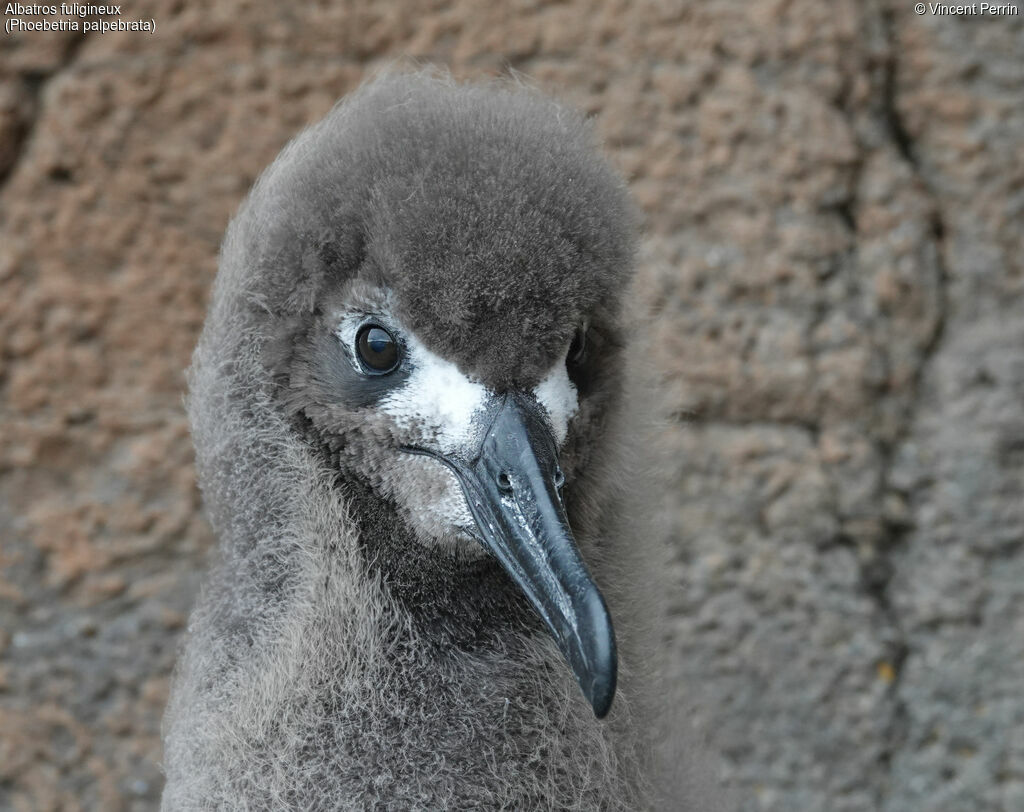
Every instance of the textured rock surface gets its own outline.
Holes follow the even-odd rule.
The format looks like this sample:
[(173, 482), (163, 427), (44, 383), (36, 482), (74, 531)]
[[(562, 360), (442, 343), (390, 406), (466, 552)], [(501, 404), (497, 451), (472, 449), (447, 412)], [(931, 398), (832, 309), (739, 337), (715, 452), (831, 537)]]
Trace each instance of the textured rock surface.
[(648, 217), (641, 276), (666, 383), (666, 446), (673, 450), (672, 487), (664, 502), (677, 541), (673, 666), (748, 810), (1005, 809), (1024, 807), (1024, 59), (1024, 17), (918, 17), (909, 3), (809, 2), (514, 2), (348, 2), (330, 10), (224, 1), (211, 10), (158, 0), (139, 0), (124, 16), (157, 20), (157, 34), (5, 35), (0, 60), (0, 809), (153, 809), (161, 788), (159, 725), (175, 648), (212, 539), (200, 515), (181, 400), (185, 367), (201, 321), (220, 235), (246, 189), (288, 138), (378, 65), (399, 55), (444, 63), (465, 78), (519, 69), (597, 116), (601, 133)]

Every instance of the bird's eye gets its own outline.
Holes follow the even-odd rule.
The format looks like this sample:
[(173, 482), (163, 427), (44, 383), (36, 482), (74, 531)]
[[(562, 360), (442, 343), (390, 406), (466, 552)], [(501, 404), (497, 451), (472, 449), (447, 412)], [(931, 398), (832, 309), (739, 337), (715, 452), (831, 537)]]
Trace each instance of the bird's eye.
[(387, 330), (377, 324), (367, 324), (360, 329), (356, 337), (356, 349), (358, 356), (366, 371), (372, 374), (385, 374), (394, 370), (398, 365), (400, 358), (399, 346), (394, 336)]
[(587, 330), (586, 325), (581, 325), (576, 332), (567, 354), (567, 361), (570, 366), (578, 366), (584, 359), (586, 352), (586, 340)]

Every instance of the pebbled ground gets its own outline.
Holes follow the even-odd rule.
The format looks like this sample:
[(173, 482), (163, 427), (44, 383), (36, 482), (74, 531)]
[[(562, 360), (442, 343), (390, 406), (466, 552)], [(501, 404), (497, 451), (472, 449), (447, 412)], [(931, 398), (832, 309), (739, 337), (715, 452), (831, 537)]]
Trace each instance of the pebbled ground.
[(560, 2), (347, 2), (325, 9), (228, 0), (209, 9), (163, 0), (140, 0), (124, 7), (124, 18), (156, 19), (157, 34), (0, 34), (0, 780), (0, 809), (153, 809), (161, 789), (159, 725), (175, 650), (212, 539), (199, 513), (182, 399), (183, 381), (226, 221), (256, 176), (285, 142), (375, 67), (399, 56), (446, 64), (464, 78), (518, 70), (590, 112), (647, 217), (640, 276), (665, 381), (666, 442), (674, 461), (664, 507), (677, 542), (671, 646), (675, 673), (745, 810), (1024, 809), (1024, 110), (1024, 18), (915, 15), (911, 2), (730, 1)]

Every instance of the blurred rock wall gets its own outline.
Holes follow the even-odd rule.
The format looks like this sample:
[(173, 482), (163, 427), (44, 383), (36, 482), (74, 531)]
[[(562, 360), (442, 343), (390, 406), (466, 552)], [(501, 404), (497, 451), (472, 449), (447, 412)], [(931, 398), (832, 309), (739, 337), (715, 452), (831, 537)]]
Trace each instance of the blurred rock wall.
[(520, 70), (595, 116), (608, 149), (647, 215), (640, 276), (665, 377), (674, 486), (664, 502), (677, 542), (672, 648), (675, 672), (746, 810), (966, 810), (1024, 809), (1024, 24), (1021, 16), (953, 17), (914, 14), (912, 3), (759, 0), (556, 2), (350, 2), (304, 6), (231, 0), (208, 5), (139, 0), (123, 7), (123, 19), (155, 19), (157, 34), (19, 33), (0, 42), (0, 809), (153, 809), (161, 791), (159, 726), (175, 650), (212, 538), (200, 515), (182, 399), (184, 371), (199, 328), (224, 226), (252, 182), (285, 142), (377, 66), (400, 55), (448, 65), (462, 78)]

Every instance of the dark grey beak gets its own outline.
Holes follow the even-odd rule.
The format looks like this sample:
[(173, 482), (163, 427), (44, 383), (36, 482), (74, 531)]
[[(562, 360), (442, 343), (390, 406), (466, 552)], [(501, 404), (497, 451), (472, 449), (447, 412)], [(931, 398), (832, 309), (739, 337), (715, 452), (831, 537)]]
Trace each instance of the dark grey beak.
[(419, 449), (405, 449), (435, 457), (452, 469), (460, 482), (484, 545), (493, 553), (539, 613), (573, 671), (597, 718), (603, 718), (610, 708), (616, 688), (617, 662), (614, 632), (606, 604), (583, 563), (567, 521), (559, 493), (562, 482), (555, 443), (539, 408), (532, 398), (514, 392), (502, 398), (474, 459), (460, 460)]

